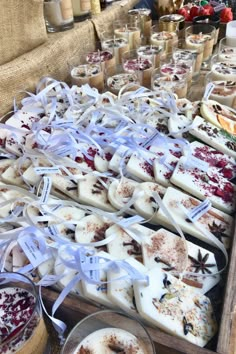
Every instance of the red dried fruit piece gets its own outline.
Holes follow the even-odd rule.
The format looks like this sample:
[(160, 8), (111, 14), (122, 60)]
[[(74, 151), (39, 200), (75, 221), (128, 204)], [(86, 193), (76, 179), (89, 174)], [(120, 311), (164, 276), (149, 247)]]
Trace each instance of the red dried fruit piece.
[(224, 185), (224, 190), (229, 193), (234, 193), (234, 189), (233, 185), (229, 184), (231, 183), (226, 183), (225, 187)]
[(215, 193), (215, 195), (220, 197), (223, 198), (225, 194), (226, 193), (219, 188), (216, 188), (214, 195)]
[(224, 177), (228, 179), (232, 179), (233, 177), (232, 169), (231, 171), (229, 168), (225, 168), (220, 171), (223, 175)]
[(225, 160), (221, 160), (217, 162), (216, 167), (222, 168), (226, 166), (227, 165), (227, 161)]

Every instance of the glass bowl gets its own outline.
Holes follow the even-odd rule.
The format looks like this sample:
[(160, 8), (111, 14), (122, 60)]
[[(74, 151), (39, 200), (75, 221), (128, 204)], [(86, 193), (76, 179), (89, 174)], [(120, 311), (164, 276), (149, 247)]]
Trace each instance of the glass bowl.
[(103, 310), (92, 314), (83, 319), (72, 329), (62, 349), (61, 354), (77, 354), (84, 353), (84, 350), (91, 350), (92, 353), (97, 354), (114, 353), (115, 349), (129, 353), (132, 348), (136, 350), (137, 354), (155, 354), (154, 344), (147, 331), (141, 323), (135, 318), (133, 318), (121, 312), (110, 310)]

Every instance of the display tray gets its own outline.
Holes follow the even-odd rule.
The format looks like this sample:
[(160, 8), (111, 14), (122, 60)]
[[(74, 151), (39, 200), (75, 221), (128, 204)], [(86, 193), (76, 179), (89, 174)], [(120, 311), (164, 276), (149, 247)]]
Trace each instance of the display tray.
[[(208, 294), (212, 301), (215, 308), (216, 316), (218, 318), (219, 326), (218, 334), (211, 340), (205, 348), (201, 348), (175, 336), (168, 334), (157, 328), (146, 327), (154, 342), (158, 354), (177, 354), (181, 353), (186, 354), (190, 353), (203, 354), (217, 353), (224, 354), (236, 354), (236, 311), (236, 290), (236, 227), (235, 229), (230, 254), (230, 258), (227, 273), (222, 275), (223, 282), (211, 290)], [(56, 313), (56, 318), (63, 320), (68, 326), (69, 330), (82, 319), (88, 315), (104, 308), (103, 306), (87, 302), (77, 297), (68, 296), (64, 301)], [(58, 296), (58, 292), (49, 288), (43, 288), (42, 292), (45, 305), (50, 314), (51, 308)], [(219, 262), (220, 252), (218, 257)]]

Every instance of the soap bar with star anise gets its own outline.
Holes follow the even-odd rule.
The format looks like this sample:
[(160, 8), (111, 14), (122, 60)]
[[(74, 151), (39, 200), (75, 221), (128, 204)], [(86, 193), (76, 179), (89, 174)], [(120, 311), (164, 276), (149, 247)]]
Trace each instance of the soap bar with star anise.
[[(215, 244), (195, 226), (195, 224), (190, 221), (181, 206), (183, 206), (186, 210), (190, 212), (194, 208), (198, 206), (201, 202), (201, 201), (183, 192), (172, 187), (168, 187), (162, 201), (170, 214), (181, 228), (185, 232), (205, 242), (215, 246)], [(234, 222), (233, 217), (217, 209), (212, 207), (210, 210), (199, 218), (198, 221), (206, 230), (210, 232), (219, 240), (223, 243), (226, 248), (229, 248), (231, 243), (233, 226)], [(157, 219), (160, 224), (174, 231), (175, 229), (171, 222), (169, 218), (160, 208), (157, 214)]]

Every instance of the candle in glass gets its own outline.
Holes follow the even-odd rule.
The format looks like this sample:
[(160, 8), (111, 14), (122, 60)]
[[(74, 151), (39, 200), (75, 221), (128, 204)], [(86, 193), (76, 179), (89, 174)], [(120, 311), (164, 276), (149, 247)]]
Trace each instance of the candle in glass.
[(178, 37), (176, 33), (175, 32), (171, 32), (164, 31), (160, 32), (152, 32), (150, 39), (150, 44), (156, 46), (162, 46), (167, 53), (170, 53), (173, 49), (173, 47), (176, 47), (178, 42)]
[(96, 88), (101, 92), (103, 91), (104, 87), (104, 75), (102, 70), (100, 64), (85, 64), (83, 65), (79, 65), (74, 67), (71, 71), (71, 76), (72, 84), (74, 84), (80, 86), (85, 84), (89, 84), (91, 87), (95, 87)]
[(160, 64), (160, 60), (164, 50), (162, 46), (146, 45), (148, 46), (142, 46), (137, 49), (137, 54), (138, 52), (139, 57), (148, 59), (153, 62), (154, 67), (158, 67)]
[(101, 40), (101, 44), (102, 50), (107, 50), (112, 52), (114, 57), (115, 57), (116, 65), (121, 64), (122, 60), (122, 57), (123, 53), (129, 50), (129, 47), (128, 40), (124, 38), (106, 38), (104, 35)]
[(135, 19), (140, 25), (142, 37), (149, 38), (151, 33), (152, 20), (151, 19), (151, 10), (146, 8), (141, 8), (137, 9), (133, 9), (128, 11), (128, 15), (129, 19), (132, 23), (135, 23)]
[(140, 28), (136, 27), (137, 26), (132, 26), (132, 24), (129, 24), (119, 21), (114, 23), (114, 33), (115, 37), (120, 38), (126, 39), (128, 42), (129, 46), (129, 50), (132, 50), (136, 48), (140, 45), (141, 35), (141, 33)]
[(86, 62), (90, 64), (96, 64), (96, 63), (100, 64), (105, 75), (107, 70), (109, 70), (109, 72), (114, 74), (116, 69), (116, 63), (115, 58), (111, 52), (106, 50), (102, 51), (98, 50), (98, 51), (91, 52), (87, 54), (86, 58)]

